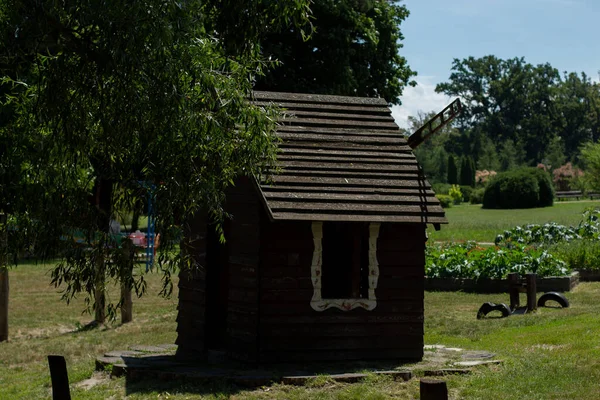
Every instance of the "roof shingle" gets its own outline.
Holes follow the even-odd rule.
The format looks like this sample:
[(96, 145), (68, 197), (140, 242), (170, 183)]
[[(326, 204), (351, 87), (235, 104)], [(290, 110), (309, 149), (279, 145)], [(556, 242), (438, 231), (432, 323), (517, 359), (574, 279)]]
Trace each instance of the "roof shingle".
[(350, 221), (416, 223), (447, 223), (444, 212), (419, 167), (405, 136), (399, 130), (384, 99), (271, 92), (254, 92), (254, 105), (274, 104), (284, 108), (284, 113), (276, 133), (282, 140), (279, 146), (278, 161), (280, 172), (257, 184), (271, 220)]

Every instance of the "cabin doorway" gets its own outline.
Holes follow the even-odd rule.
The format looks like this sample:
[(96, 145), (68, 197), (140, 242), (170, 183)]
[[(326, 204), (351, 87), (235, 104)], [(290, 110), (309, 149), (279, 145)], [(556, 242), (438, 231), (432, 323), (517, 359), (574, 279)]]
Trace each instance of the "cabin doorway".
[[(229, 292), (228, 244), (221, 242), (221, 235), (218, 230), (216, 225), (212, 224), (208, 226), (206, 255), (207, 265), (206, 272), (205, 335), (205, 345), (207, 350), (224, 350), (226, 347), (227, 327), (227, 308)], [(226, 237), (228, 237), (229, 225), (229, 221), (223, 222), (223, 231)]]

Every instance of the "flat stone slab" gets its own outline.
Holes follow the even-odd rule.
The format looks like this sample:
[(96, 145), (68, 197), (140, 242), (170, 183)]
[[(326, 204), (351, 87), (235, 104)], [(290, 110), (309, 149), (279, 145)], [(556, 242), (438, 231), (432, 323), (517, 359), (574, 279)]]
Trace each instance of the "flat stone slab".
[[(363, 363), (334, 364), (331, 368), (321, 365), (311, 367), (306, 365), (302, 366), (290, 365), (267, 368), (252, 368), (236, 363), (225, 361), (217, 364), (184, 362), (175, 358), (174, 351), (178, 346), (169, 344), (152, 346), (141, 345), (131, 346), (129, 350), (120, 350), (108, 352), (96, 360), (96, 370), (111, 371), (111, 376), (125, 376), (133, 381), (138, 380), (156, 379), (161, 380), (188, 379), (198, 383), (219, 381), (246, 387), (258, 387), (276, 383), (292, 385), (304, 385), (311, 380), (323, 374), (334, 382), (352, 383), (362, 381), (371, 374), (387, 375), (398, 381), (408, 381), (414, 376), (411, 369), (392, 369), (402, 365), (376, 363), (366, 369)], [(423, 346), (426, 351), (422, 362), (413, 366), (427, 376), (439, 376), (470, 373), (472, 368), (480, 365), (497, 364), (502, 361), (492, 360), (495, 354), (489, 352), (468, 350), (436, 344)]]
[(130, 349), (135, 351), (149, 353), (163, 353), (165, 352), (165, 348), (160, 346), (137, 345), (133, 346), (131, 346)]
[(424, 345), (424, 350), (435, 350), (444, 348), (447, 347), (443, 345), (439, 345), (435, 344), (437, 345)]
[(467, 367), (472, 367), (476, 366), (494, 364), (498, 364), (502, 363), (502, 360), (486, 360), (482, 361), (463, 361), (454, 363), (454, 365), (458, 366)]
[(461, 355), (461, 358), (465, 360), (481, 360), (494, 358), (496, 355), (493, 353), (482, 351), (466, 351), (465, 353)]
[(118, 350), (116, 351), (111, 351), (104, 354), (105, 357), (134, 357), (144, 355), (145, 353), (139, 351), (131, 350)]
[(424, 376), (435, 376), (456, 375), (463, 375), (470, 374), (472, 370), (468, 369), (460, 369), (444, 368), (446, 369), (432, 370), (427, 370), (423, 371)]

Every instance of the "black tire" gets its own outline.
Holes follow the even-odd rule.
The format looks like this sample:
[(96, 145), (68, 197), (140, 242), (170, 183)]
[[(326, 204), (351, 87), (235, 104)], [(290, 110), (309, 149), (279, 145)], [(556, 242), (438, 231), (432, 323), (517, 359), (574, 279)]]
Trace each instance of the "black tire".
[(540, 297), (537, 303), (537, 307), (545, 307), (547, 301), (554, 301), (558, 303), (562, 308), (567, 308), (571, 305), (568, 300), (562, 293), (554, 292), (547, 292)]
[(500, 311), (502, 314), (502, 318), (508, 317), (512, 313), (510, 309), (506, 304), (502, 303), (498, 304), (487, 302), (482, 305), (479, 310), (477, 314), (477, 319), (481, 319), (486, 316), (489, 312), (494, 311)]

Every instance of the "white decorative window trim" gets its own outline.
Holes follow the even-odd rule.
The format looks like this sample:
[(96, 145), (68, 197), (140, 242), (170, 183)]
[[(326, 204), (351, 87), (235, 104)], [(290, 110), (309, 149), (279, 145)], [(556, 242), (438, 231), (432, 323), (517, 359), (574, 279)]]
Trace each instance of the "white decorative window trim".
[(380, 223), (369, 223), (369, 252), (368, 256), (369, 264), (369, 278), (368, 299), (323, 299), (321, 295), (322, 283), (322, 250), (323, 228), (323, 222), (312, 222), (312, 228), (314, 247), (311, 269), (311, 274), (313, 289), (313, 296), (311, 302), (311, 307), (317, 311), (322, 311), (334, 307), (345, 311), (349, 311), (356, 308), (363, 308), (367, 310), (373, 310), (377, 304), (375, 293), (377, 287), (379, 275), (379, 268), (377, 258), (377, 243), (380, 227)]

